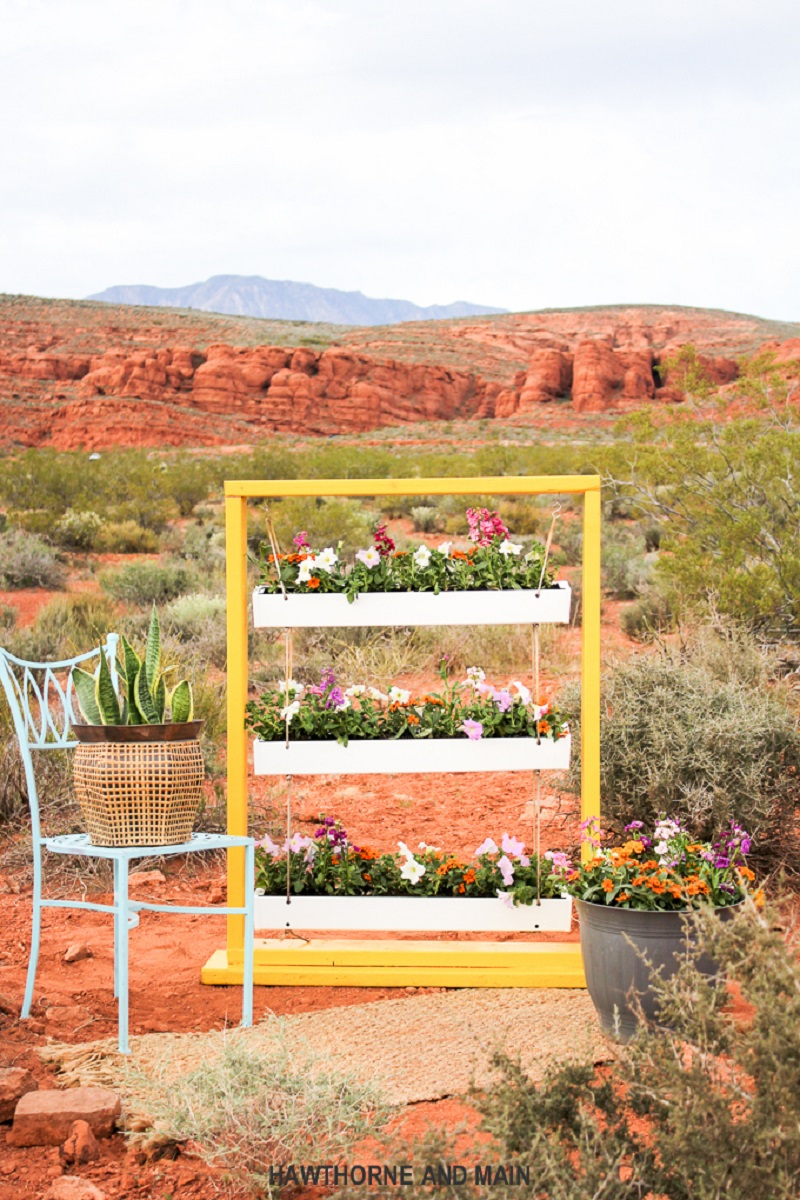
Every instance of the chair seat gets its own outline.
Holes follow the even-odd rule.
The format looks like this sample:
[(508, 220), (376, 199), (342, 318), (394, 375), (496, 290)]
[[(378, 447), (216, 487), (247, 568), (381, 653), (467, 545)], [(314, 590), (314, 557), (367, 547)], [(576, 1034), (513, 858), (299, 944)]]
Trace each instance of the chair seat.
[(242, 836), (198, 832), (185, 842), (171, 845), (110, 847), (94, 845), (90, 840), (89, 835), (84, 833), (41, 838), (41, 845), (52, 853), (68, 854), (107, 859), (129, 860), (138, 858), (166, 856), (233, 847), (241, 847), (248, 844), (249, 838)]

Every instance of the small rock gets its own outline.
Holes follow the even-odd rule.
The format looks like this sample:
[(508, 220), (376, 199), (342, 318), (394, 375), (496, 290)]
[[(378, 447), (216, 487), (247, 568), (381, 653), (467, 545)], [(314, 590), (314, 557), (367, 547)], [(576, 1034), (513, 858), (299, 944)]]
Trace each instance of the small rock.
[(84, 943), (79, 942), (71, 944), (65, 953), (64, 958), (64, 963), (71, 963), (92, 957), (92, 950)]
[(166, 882), (166, 876), (159, 870), (151, 870), (149, 871), (139, 871), (131, 873), (129, 877), (129, 887), (145, 884), (162, 884)]
[(117, 1094), (105, 1088), (82, 1087), (68, 1090), (40, 1090), (23, 1096), (18, 1103), (14, 1115), (14, 1123), (8, 1137), (9, 1144), (18, 1146), (45, 1145), (59, 1146), (68, 1139), (75, 1121), (86, 1121), (96, 1137), (108, 1137), (113, 1131), (116, 1119), (121, 1114), (121, 1101)]
[(14, 1017), (18, 1017), (21, 1009), (21, 1004), (17, 1001), (12, 999), (4, 994), (0, 993), (0, 1012)]
[(209, 895), (209, 901), (213, 904), (221, 904), (226, 898), (226, 891), (220, 886), (218, 885), (211, 888)]
[(0, 1073), (0, 1122), (7, 1122), (13, 1119), (15, 1109), (22, 1096), (38, 1089), (38, 1084), (30, 1072), (22, 1068), (1, 1068)]
[(73, 1122), (69, 1136), (60, 1149), (60, 1157), (63, 1164), (68, 1165), (81, 1165), (97, 1159), (99, 1155), (99, 1146), (90, 1126), (84, 1119)]
[(42, 1197), (42, 1200), (106, 1200), (107, 1194), (96, 1186), (90, 1181), (81, 1177), (64, 1175), (58, 1179), (54, 1180)]
[(45, 1018), (47, 1022), (74, 1027), (83, 1023), (89, 1019), (89, 1012), (81, 1006), (50, 1006), (45, 1011)]

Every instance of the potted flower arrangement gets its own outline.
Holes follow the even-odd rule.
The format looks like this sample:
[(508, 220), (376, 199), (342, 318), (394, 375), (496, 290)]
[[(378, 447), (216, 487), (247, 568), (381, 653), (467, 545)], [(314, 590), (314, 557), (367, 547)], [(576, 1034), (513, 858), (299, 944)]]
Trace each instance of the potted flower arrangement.
[(483, 669), (471, 667), (464, 681), (447, 683), (446, 667), (442, 672), (442, 691), (417, 695), (394, 685), (386, 692), (362, 685), (340, 686), (332, 670), (325, 671), (319, 684), (307, 686), (285, 679), (247, 704), (247, 726), (255, 734), (254, 767), (257, 774), (301, 774), (548, 769), (564, 769), (569, 765), (570, 739), (566, 718), (553, 704), (535, 704), (530, 692), (518, 679), (498, 688), (487, 682)]
[[(568, 877), (567, 888), (574, 898), (580, 921), (581, 946), (588, 989), (604, 1029), (626, 1041), (638, 1027), (638, 1007), (649, 1021), (658, 1018), (657, 1003), (650, 985), (651, 973), (657, 969), (665, 979), (673, 975), (692, 940), (688, 916), (702, 905), (712, 906), (723, 918), (730, 916), (744, 899), (755, 875), (745, 862), (752, 840), (735, 822), (714, 844), (696, 841), (678, 820), (661, 816), (649, 834), (640, 820), (624, 827), (629, 839), (620, 845), (604, 845), (605, 837), (594, 818), (584, 823), (584, 836), (592, 855)], [(715, 972), (714, 964), (701, 958), (700, 969), (709, 974)], [(760, 889), (752, 897), (757, 905), (764, 903)]]
[(425, 545), (398, 551), (384, 524), (377, 527), (372, 546), (358, 550), (350, 564), (340, 558), (341, 547), (313, 550), (305, 530), (295, 535), (293, 552), (282, 555), (265, 546), (261, 548), (261, 580), (252, 597), (255, 626), (482, 624), (525, 622), (568, 622), (571, 596), (569, 584), (554, 581), (544, 546), (535, 542), (525, 554), (523, 544), (512, 541), (498, 514), (485, 509), (467, 509), (471, 547), (462, 551), (447, 541), (432, 549)]
[(165, 677), (172, 668), (162, 668), (160, 627), (154, 606), (142, 659), (123, 635), (117, 660), (100, 653), (98, 668), (93, 675), (75, 666), (70, 681), (85, 723), (72, 722), (72, 729), (79, 744), (73, 758), (73, 775), (76, 792), (91, 840), (96, 845), (166, 845), (179, 843), (189, 838), (202, 796), (203, 758), (197, 738), (202, 722), (193, 720), (192, 686), (184, 679), (168, 690)]
[(565, 893), (564, 880), (572, 865), (564, 854), (550, 851), (539, 860), (525, 854), (525, 843), (505, 832), (498, 843), (487, 837), (468, 859), (421, 842), (416, 852), (400, 841), (397, 852), (382, 854), (369, 847), (353, 844), (339, 822), (325, 817), (312, 838), (296, 833), (280, 846), (267, 836), (256, 848), (256, 924), (262, 927), (282, 928), (441, 931), (451, 930), (504, 931), (569, 930), (571, 918), (571, 899)]

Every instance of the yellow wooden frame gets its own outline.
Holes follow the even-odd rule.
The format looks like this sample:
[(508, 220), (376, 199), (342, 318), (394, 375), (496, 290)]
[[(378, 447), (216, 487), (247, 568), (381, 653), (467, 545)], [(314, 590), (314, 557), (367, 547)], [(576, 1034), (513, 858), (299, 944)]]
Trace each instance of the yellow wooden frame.
[[(248, 498), (403, 495), (526, 495), (571, 494), (584, 496), (583, 528), (582, 627), (581, 818), (600, 817), (600, 599), (601, 479), (597, 476), (554, 476), (412, 479), (231, 481), (225, 483), (227, 620), (228, 833), (246, 835), (248, 816), (247, 781), (248, 745), (245, 724), (248, 677), (248, 607), (246, 522)], [(256, 940), (255, 981), (260, 984), (395, 986), (523, 986), (568, 987), (585, 986), (579, 947), (576, 943), (524, 943), (326, 940), (303, 944), (296, 940)], [(242, 983), (244, 917), (227, 917), (227, 949), (215, 951), (200, 973), (203, 982), (211, 984)], [(243, 849), (228, 850), (228, 904), (243, 907), (246, 887)]]

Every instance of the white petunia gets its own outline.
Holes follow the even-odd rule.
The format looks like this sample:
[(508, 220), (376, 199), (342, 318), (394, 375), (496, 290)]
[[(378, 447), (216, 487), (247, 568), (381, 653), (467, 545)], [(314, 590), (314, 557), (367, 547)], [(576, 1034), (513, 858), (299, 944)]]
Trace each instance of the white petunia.
[(521, 553), (522, 548), (522, 544), (516, 544), (507, 539), (505, 539), (498, 548), (500, 553), (504, 556), (512, 555), (517, 556)]
[(300, 702), (297, 700), (294, 701), (280, 710), (280, 718), (285, 721), (291, 722), (293, 718), (300, 710)]
[(306, 558), (300, 565), (297, 578), (297, 581), (301, 583), (307, 583), (312, 577), (315, 564), (315, 560), (312, 558)]
[(407, 859), (399, 871), (402, 878), (407, 880), (413, 884), (416, 884), (426, 872), (426, 867), (421, 863), (412, 857)]
[(278, 690), (281, 692), (290, 692), (297, 696), (302, 693), (304, 689), (303, 685), (294, 680), (290, 679), (291, 680), (280, 680), (278, 683)]
[(423, 569), (429, 565), (431, 553), (427, 546), (421, 545), (415, 552), (413, 556), (414, 563), (419, 567)]
[(361, 562), (369, 568), (375, 568), (381, 563), (381, 556), (377, 549), (373, 546), (365, 550), (358, 551), (355, 556), (357, 560)]
[(409, 859), (413, 859), (413, 853), (404, 842), (400, 841), (398, 843), (400, 853)]
[(510, 686), (516, 689), (520, 701), (526, 706), (530, 703), (532, 696), (531, 691), (518, 680), (512, 681)]
[(345, 711), (351, 707), (351, 700), (345, 697), (341, 703), (335, 706), (335, 711), (340, 712)]
[(366, 692), (366, 687), (363, 685), (352, 685), (343, 693), (348, 697), (358, 697), (362, 695)]
[(322, 570), (328, 574), (339, 560), (337, 555), (333, 548), (329, 547), (322, 550), (313, 560), (314, 568)]
[(391, 703), (404, 704), (409, 703), (411, 692), (394, 686), (393, 686), (389, 689), (388, 698)]
[(449, 558), (452, 548), (453, 542), (443, 542), (438, 548), (439, 552), (446, 558)]
[(388, 700), (388, 696), (375, 687), (369, 687), (368, 694), (371, 699), (381, 702), (385, 702)]

